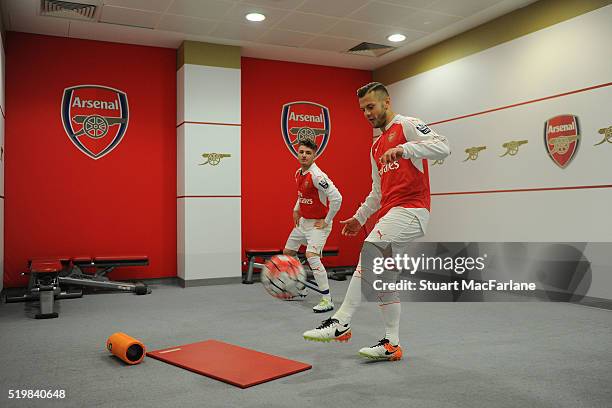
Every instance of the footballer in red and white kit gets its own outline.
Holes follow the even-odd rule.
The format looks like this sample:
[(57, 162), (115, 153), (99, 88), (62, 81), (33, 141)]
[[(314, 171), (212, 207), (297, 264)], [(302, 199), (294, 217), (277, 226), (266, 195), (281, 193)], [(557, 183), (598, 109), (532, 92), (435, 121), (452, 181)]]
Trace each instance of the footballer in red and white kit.
[[(372, 168), (372, 187), (371, 192), (352, 217), (341, 222), (344, 226), (342, 233), (348, 236), (356, 235), (369, 218), (376, 213), (378, 220), (365, 241), (379, 244), (390, 244), (392, 255), (405, 253), (409, 243), (425, 234), (430, 212), (430, 191), (427, 159), (442, 160), (451, 153), (447, 138), (436, 133), (419, 119), (395, 114), (392, 110), (388, 92), (382, 83), (373, 82), (359, 89), (358, 94), (360, 107), (370, 124), (382, 132), (374, 142), (370, 152), (370, 160)], [(319, 341), (348, 341), (351, 337), (350, 319), (361, 302), (361, 263), (360, 259), (340, 309), (317, 328), (304, 332), (304, 339)], [(379, 302), (385, 327), (385, 336), (377, 344), (358, 350), (361, 356), (378, 360), (401, 360), (402, 354), (399, 338), (399, 326), (401, 307), (397, 291), (385, 291), (379, 293)]]
[(330, 293), (327, 272), (321, 261), (321, 254), (332, 228), (333, 219), (340, 208), (342, 200), (340, 192), (329, 178), (314, 162), (316, 156), (317, 146), (312, 140), (304, 140), (298, 144), (298, 158), (301, 167), (294, 173), (298, 192), (298, 197), (293, 213), (294, 228), (291, 232), (283, 251), (285, 255), (296, 256), (297, 252), (302, 245), (306, 245), (306, 258), (312, 271), (319, 290), (323, 294), (320, 302), (312, 308), (314, 312), (319, 313), (333, 310), (334, 306)]

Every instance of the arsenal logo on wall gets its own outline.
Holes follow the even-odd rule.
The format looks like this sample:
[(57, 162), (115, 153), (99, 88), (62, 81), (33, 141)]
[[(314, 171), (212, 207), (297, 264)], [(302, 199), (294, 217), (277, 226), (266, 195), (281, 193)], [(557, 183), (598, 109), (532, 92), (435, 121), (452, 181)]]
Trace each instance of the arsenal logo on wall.
[(544, 141), (549, 156), (559, 167), (564, 168), (569, 164), (575, 155), (578, 149), (580, 140), (580, 134), (577, 116), (566, 114), (554, 117), (545, 122)]
[(64, 128), (69, 138), (78, 149), (91, 158), (96, 160), (111, 152), (121, 142), (128, 126), (128, 102), (126, 93), (122, 91), (108, 87), (97, 85), (79, 85), (65, 89), (62, 97), (61, 115)]
[(312, 102), (299, 101), (288, 103), (283, 105), (281, 116), (281, 129), (284, 141), (292, 154), (297, 158), (297, 146), (300, 141), (308, 139), (312, 140), (317, 144), (318, 148), (316, 155), (320, 156), (326, 147), (330, 136), (331, 127), (330, 122), (329, 109), (322, 105)]

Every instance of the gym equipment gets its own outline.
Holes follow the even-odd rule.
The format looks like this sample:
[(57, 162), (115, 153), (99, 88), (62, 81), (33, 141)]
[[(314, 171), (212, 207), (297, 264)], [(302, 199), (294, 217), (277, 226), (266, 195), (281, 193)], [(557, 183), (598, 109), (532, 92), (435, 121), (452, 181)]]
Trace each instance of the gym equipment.
[(82, 297), (82, 291), (73, 291), (69, 292), (61, 290), (58, 280), (59, 274), (66, 268), (60, 260), (30, 260), (28, 263), (28, 271), (21, 275), (29, 275), (28, 286), (26, 293), (20, 296), (7, 296), (6, 301), (8, 303), (40, 300), (39, 312), (35, 316), (36, 319), (41, 319), (58, 318), (58, 313), (54, 311), (54, 299), (65, 299)]
[[(83, 294), (82, 287), (88, 287), (111, 290), (116, 290), (135, 293), (139, 295), (145, 295), (152, 292), (145, 283), (136, 283), (112, 281), (105, 275), (117, 267), (124, 266), (146, 266), (149, 262), (147, 256), (127, 256), (123, 257), (78, 257), (74, 258), (66, 257), (51, 259), (28, 260), (28, 271), (21, 274), (29, 276), (28, 285), (26, 293), (20, 296), (6, 296), (6, 303), (40, 300), (40, 312), (34, 316), (38, 319), (57, 318), (58, 314), (54, 310), (54, 299), (63, 299), (80, 298)], [(61, 290), (69, 286), (80, 286), (80, 289)], [(93, 270), (92, 274), (84, 273), (83, 270)]]
[[(257, 258), (263, 259), (264, 261), (276, 255), (282, 255), (284, 250), (276, 248), (271, 249), (267, 249), (249, 249), (245, 251), (247, 259), (248, 268), (246, 276), (241, 283), (246, 284), (254, 284), (253, 277), (254, 268), (262, 269), (265, 264), (256, 262)], [(322, 252), (322, 257), (337, 256), (339, 253), (339, 247), (325, 247)], [(340, 272), (328, 271), (328, 278), (334, 280), (341, 281), (346, 280), (346, 273)], [(307, 266), (307, 262), (305, 258), (305, 254), (299, 251), (298, 256), (303, 266)], [(304, 268), (309, 272), (310, 268)]]
[[(75, 285), (95, 288), (133, 292), (139, 295), (145, 295), (152, 292), (144, 283), (135, 283), (111, 281), (106, 275), (112, 271), (117, 267), (126, 266), (147, 266), (149, 263), (147, 256), (125, 256), (123, 257), (79, 257), (70, 259), (72, 267), (70, 268), (68, 274), (61, 274), (58, 279), (60, 284), (71, 285)], [(83, 273), (84, 269), (88, 269), (93, 270), (93, 274)]]
[(310, 369), (311, 365), (214, 340), (209, 340), (200, 342), (148, 352), (148, 356), (202, 375), (228, 383), (244, 389), (259, 384)]
[(107, 350), (120, 359), (128, 364), (132, 365), (139, 364), (144, 358), (146, 353), (146, 349), (143, 343), (122, 332), (116, 332), (107, 339), (106, 346)]

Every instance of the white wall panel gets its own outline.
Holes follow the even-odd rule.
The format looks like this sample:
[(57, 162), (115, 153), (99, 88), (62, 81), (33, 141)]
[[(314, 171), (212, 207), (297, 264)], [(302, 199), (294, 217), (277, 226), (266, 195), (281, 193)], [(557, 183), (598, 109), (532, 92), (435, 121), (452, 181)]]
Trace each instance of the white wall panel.
[(612, 189), (585, 189), (583, 190), (571, 190), (501, 193), (436, 196), (432, 197), (432, 210), (427, 233), (422, 241), (433, 242), (612, 242), (612, 219), (609, 215), (609, 209), (612, 202)]
[(180, 69), (184, 70), (184, 120), (194, 122), (222, 123), (237, 124), (241, 123), (241, 70), (237, 69), (186, 64)]
[[(184, 175), (182, 180), (179, 167), (178, 196), (189, 196), (232, 195), (239, 196), (241, 192), (241, 167), (240, 142), (241, 128), (237, 126), (185, 124), (179, 127), (177, 147), (182, 151), (179, 155)], [(202, 156), (206, 153), (228, 154), (231, 156), (222, 158), (218, 165), (204, 164), (209, 159)]]
[[(433, 125), (433, 129), (449, 138), (453, 154), (441, 165), (430, 164), (431, 191), (442, 195), (432, 195), (432, 212), (427, 234), (421, 241), (443, 242), (612, 242), (612, 217), (608, 216), (612, 195), (612, 188), (546, 190), (541, 191), (451, 195), (443, 193), (612, 185), (612, 143), (593, 146), (604, 137), (597, 131), (611, 126), (612, 86), (594, 89)], [(431, 123), (583, 89), (612, 82), (612, 24), (612, 6), (607, 6), (396, 83), (389, 87), (395, 111)], [(573, 114), (579, 117), (581, 141), (573, 160), (564, 170), (559, 167), (548, 157), (544, 142), (544, 124), (547, 119), (562, 114)], [(592, 287), (586, 295), (611, 299), (610, 263), (593, 268)], [(528, 144), (521, 146), (517, 156), (498, 157), (505, 152), (501, 145), (512, 140), (528, 140)], [(466, 147), (487, 146), (476, 161), (464, 161)]]
[[(430, 165), (432, 192), (445, 192), (502, 189), (557, 187), (585, 185), (612, 184), (612, 143), (593, 146), (604, 138), (598, 131), (612, 125), (612, 117), (609, 112), (612, 105), (612, 86), (563, 97), (516, 107), (432, 126), (437, 132), (447, 136), (451, 142), (452, 154), (440, 165)], [(544, 125), (546, 120), (561, 114), (573, 114), (578, 116), (581, 140), (572, 161), (563, 169), (553, 162), (548, 155), (544, 141)], [(512, 140), (528, 140), (527, 144), (520, 146), (517, 155), (500, 157), (506, 150), (501, 145)], [(464, 149), (476, 146), (487, 146), (479, 154), (477, 160), (463, 161), (468, 157)]]
[(429, 123), (534, 99), (610, 82), (612, 69), (612, 48), (609, 41), (612, 36), (612, 5), (610, 5), (445, 65), (395, 83), (389, 86), (395, 110), (409, 116), (417, 116)]
[(179, 220), (178, 269), (178, 276), (186, 281), (204, 279), (231, 277), (237, 278), (241, 276), (241, 198), (182, 198), (177, 200), (177, 211)]

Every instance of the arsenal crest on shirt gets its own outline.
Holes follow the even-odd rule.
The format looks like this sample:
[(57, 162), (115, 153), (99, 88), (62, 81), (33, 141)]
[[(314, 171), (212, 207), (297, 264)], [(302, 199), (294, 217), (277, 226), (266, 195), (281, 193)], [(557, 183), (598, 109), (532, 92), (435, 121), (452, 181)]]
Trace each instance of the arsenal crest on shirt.
[(550, 158), (561, 168), (565, 168), (571, 161), (575, 155), (578, 149), (580, 140), (580, 136), (578, 120), (577, 116), (567, 114), (557, 116), (550, 119), (545, 122), (544, 139), (545, 145)]
[(78, 149), (92, 159), (96, 160), (111, 152), (121, 141), (127, 129), (129, 116), (127, 96), (125, 92), (108, 87), (97, 85), (79, 85), (64, 89), (61, 108), (61, 115), (64, 128), (69, 138)]
[(308, 139), (312, 140), (317, 144), (318, 148), (315, 156), (320, 156), (323, 152), (329, 140), (331, 127), (330, 120), (329, 109), (322, 105), (313, 102), (299, 101), (285, 104), (282, 109), (281, 118), (281, 129), (284, 141), (292, 154), (297, 158), (297, 152), (296, 147), (300, 141)]

